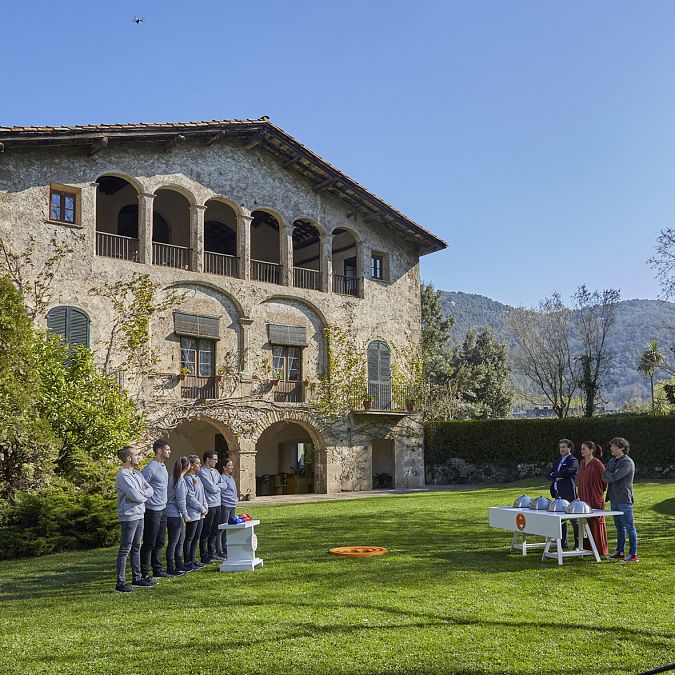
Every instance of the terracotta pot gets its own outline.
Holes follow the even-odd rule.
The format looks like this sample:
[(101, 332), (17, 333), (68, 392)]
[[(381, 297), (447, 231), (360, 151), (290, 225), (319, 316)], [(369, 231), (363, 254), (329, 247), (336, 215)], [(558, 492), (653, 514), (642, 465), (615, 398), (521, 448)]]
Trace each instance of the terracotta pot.
[(364, 410), (370, 410), (372, 405), (372, 400), (368, 399), (364, 399), (366, 400), (363, 400), (363, 406)]
[(272, 378), (270, 381), (273, 386), (277, 386), (278, 385), (280, 380), (277, 378)]
[(405, 404), (407, 412), (413, 412), (415, 408), (415, 405), (413, 401), (406, 401), (406, 404)]

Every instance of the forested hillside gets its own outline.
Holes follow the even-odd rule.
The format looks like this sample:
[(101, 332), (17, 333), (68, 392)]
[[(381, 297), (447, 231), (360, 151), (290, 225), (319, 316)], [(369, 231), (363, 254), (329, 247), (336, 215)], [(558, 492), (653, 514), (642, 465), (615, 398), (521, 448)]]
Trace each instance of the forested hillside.
[[(638, 357), (645, 349), (649, 340), (655, 339), (664, 353), (669, 352), (669, 346), (675, 345), (675, 303), (652, 300), (627, 300), (620, 303), (617, 315), (617, 321), (610, 336), (610, 349), (617, 355), (608, 381), (611, 403), (619, 407), (638, 395), (646, 401), (650, 398), (648, 380), (637, 372)], [(442, 303), (444, 312), (455, 317), (455, 325), (452, 332), (453, 343), (460, 343), (471, 328), (480, 328), (490, 325), (498, 338), (513, 347), (513, 339), (507, 328), (507, 318), (510, 307), (486, 297), (468, 293), (442, 291)]]

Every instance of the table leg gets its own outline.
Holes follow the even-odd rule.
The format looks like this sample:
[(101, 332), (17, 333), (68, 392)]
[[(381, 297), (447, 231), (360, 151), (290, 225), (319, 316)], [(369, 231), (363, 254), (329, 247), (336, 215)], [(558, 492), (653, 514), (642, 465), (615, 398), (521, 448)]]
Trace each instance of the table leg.
[(590, 527), (587, 519), (583, 519), (583, 525), (582, 534), (584, 530), (585, 530), (589, 540), (593, 552), (596, 560), (596, 562), (601, 562), (601, 558), (597, 549), (596, 544), (592, 535)]
[(556, 539), (557, 555), (558, 566), (563, 564), (562, 547), (562, 540), (560, 539)]
[(512, 552), (517, 549), (517, 542), (518, 532), (514, 531), (512, 539), (511, 548), (511, 552)]
[(522, 536), (522, 555), (525, 556), (527, 555), (527, 542), (526, 535), (523, 531)]
[(542, 557), (543, 562), (546, 558), (549, 551), (552, 539), (546, 536), (545, 541), (545, 545)]

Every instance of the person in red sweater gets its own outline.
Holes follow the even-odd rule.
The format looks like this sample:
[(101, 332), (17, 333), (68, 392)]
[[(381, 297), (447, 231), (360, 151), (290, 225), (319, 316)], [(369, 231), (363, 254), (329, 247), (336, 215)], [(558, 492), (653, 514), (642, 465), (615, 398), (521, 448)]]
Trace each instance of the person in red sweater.
[[(595, 510), (604, 510), (604, 494), (607, 484), (601, 479), (605, 468), (601, 460), (603, 452), (601, 446), (591, 441), (584, 441), (581, 445), (581, 450), (582, 459), (579, 464), (578, 483), (577, 487), (579, 498)], [(608, 547), (605, 517), (587, 519), (599, 554), (604, 556), (608, 555)], [(584, 549), (591, 550), (590, 541), (584, 538)]]

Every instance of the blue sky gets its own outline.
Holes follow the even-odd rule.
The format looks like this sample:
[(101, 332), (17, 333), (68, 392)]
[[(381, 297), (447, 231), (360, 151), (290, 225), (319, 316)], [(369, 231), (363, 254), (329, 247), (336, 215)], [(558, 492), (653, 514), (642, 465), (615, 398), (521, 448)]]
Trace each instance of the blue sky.
[[(1, 11), (0, 72), (0, 124), (52, 124), (257, 118), (264, 115), (417, 222), (449, 242), (449, 250), (423, 258), (422, 276), (439, 288), (484, 294), (506, 303), (531, 305), (557, 289), (567, 298), (581, 282), (592, 288), (618, 287), (624, 298), (656, 298), (659, 289), (647, 264), (660, 228), (675, 225), (675, 2), (592, 2), (387, 0), (344, 0), (340, 2), (203, 0), (191, 4), (156, 0), (52, 3), (5, 3)], [(146, 19), (139, 27), (130, 21), (135, 15)]]

